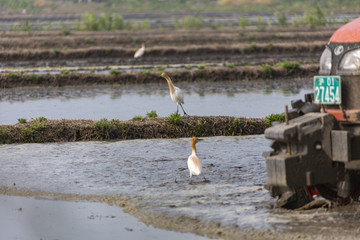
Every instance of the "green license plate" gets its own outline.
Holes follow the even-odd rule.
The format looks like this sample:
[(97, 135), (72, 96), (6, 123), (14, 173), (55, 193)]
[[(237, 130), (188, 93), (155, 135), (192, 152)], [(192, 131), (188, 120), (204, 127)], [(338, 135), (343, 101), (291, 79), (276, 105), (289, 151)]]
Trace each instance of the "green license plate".
[(314, 102), (320, 104), (341, 104), (341, 81), (340, 76), (314, 76)]

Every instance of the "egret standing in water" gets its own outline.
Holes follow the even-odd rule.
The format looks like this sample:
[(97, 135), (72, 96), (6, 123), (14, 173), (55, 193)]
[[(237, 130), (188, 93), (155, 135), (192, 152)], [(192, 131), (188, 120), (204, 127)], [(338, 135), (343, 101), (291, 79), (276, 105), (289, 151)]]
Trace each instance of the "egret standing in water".
[[(202, 168), (201, 162), (200, 161), (196, 154), (196, 144), (197, 142), (204, 140), (196, 137), (194, 137), (191, 139), (191, 143), (192, 153), (188, 158), (187, 164), (189, 169), (190, 175), (190, 185), (192, 182), (192, 176), (195, 175), (197, 176), (201, 174)], [(207, 181), (205, 177), (204, 176), (204, 180)]]
[(178, 106), (180, 105), (184, 113), (184, 116), (188, 115), (185, 111), (182, 105), (183, 103), (184, 105), (184, 96), (183, 91), (179, 88), (173, 85), (171, 78), (164, 72), (160, 75), (160, 76), (166, 79), (169, 87), (170, 94), (172, 101), (176, 103), (177, 105), (177, 112), (176, 112), (178, 115)]
[(135, 51), (134, 58), (138, 58), (144, 55), (145, 49), (145, 43), (142, 43), (141, 49), (140, 47), (136, 52)]

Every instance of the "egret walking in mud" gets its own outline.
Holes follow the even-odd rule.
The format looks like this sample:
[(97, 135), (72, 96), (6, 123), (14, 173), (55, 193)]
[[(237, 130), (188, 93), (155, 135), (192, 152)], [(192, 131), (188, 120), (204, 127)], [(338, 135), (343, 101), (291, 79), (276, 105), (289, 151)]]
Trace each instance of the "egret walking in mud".
[[(197, 176), (201, 174), (202, 170), (202, 167), (201, 162), (197, 156), (196, 153), (196, 144), (197, 142), (204, 140), (196, 137), (194, 137), (191, 139), (191, 143), (192, 153), (188, 158), (188, 159), (187, 163), (190, 174), (190, 185), (192, 182), (192, 176), (195, 175)], [(204, 176), (204, 181), (207, 181), (205, 177)]]
[(145, 43), (142, 43), (141, 48), (140, 48), (135, 52), (134, 57), (134, 58), (138, 58), (144, 55), (145, 49)]
[(179, 88), (173, 85), (171, 78), (164, 72), (160, 75), (160, 76), (166, 79), (169, 87), (170, 94), (172, 101), (176, 103), (177, 105), (177, 112), (175, 113), (178, 113), (178, 106), (180, 105), (184, 113), (184, 116), (188, 116), (188, 115), (185, 111), (182, 105), (183, 103), (184, 105), (184, 96), (183, 91)]

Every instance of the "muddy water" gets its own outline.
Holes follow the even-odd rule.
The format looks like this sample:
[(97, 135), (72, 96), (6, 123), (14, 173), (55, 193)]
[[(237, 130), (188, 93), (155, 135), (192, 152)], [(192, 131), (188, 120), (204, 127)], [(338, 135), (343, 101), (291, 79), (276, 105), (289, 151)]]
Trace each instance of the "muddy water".
[[(265, 161), (261, 153), (269, 150), (270, 142), (261, 135), (241, 137), (217, 137), (207, 138), (198, 144), (198, 155), (203, 163), (203, 173), (210, 182), (205, 182), (202, 176), (194, 177), (192, 186), (188, 182), (189, 176), (185, 161), (190, 152), (189, 139), (169, 139), (139, 140), (112, 142), (92, 142), (49, 144), (17, 144), (0, 146), (0, 177), (1, 187), (16, 189), (18, 193), (29, 191), (58, 194), (77, 194), (81, 196), (93, 195), (99, 197), (98, 201), (104, 201), (108, 198), (112, 198), (114, 203), (119, 198), (126, 210), (144, 222), (162, 228), (178, 231), (191, 232), (205, 236), (237, 239), (244, 237), (255, 239), (337, 239), (341, 237), (354, 240), (360, 232), (358, 222), (360, 215), (360, 206), (356, 204), (327, 211), (321, 209), (302, 212), (282, 210), (272, 208), (274, 201), (263, 187), (266, 182)], [(122, 201), (126, 196), (127, 202)]]
[[(19, 117), (28, 119), (43, 116), (49, 119), (87, 119), (98, 120), (103, 118), (112, 119), (128, 120), (136, 116), (145, 116), (147, 112), (155, 110), (159, 116), (167, 116), (176, 111), (176, 105), (171, 101), (165, 80), (158, 84), (111, 86), (51, 88), (27, 88), (3, 89), (0, 93), (0, 124), (16, 124)], [(187, 84), (183, 83), (176, 84), (184, 90), (185, 98), (184, 108), (189, 115), (212, 116), (222, 115), (260, 118), (275, 113), (280, 113), (284, 111), (284, 105), (295, 99), (303, 99), (304, 94), (311, 92), (310, 87), (302, 82), (294, 82), (290, 80), (267, 82), (263, 81), (247, 82), (223, 82), (211, 83), (203, 82)]]

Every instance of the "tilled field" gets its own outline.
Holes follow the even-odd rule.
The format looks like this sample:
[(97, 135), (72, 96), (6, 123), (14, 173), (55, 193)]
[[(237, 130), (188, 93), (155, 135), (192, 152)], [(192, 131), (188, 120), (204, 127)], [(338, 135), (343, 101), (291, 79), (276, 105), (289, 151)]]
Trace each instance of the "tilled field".
[[(105, 32), (70, 32), (69, 36), (61, 32), (43, 32), (23, 33), (6, 32), (1, 34), (0, 43), (0, 63), (2, 67), (31, 66), (46, 66), (73, 65), (67, 61), (79, 60), (95, 65), (109, 64), (122, 65), (140, 65), (144, 64), (219, 63), (230, 62), (236, 65), (257, 65), (267, 63), (273, 63), (289, 60), (301, 63), (317, 63), (324, 46), (334, 31), (333, 28), (316, 29), (280, 28), (261, 30), (242, 30), (238, 28), (220, 30), (157, 30), (152, 30), (140, 32), (133, 31)], [(146, 52), (142, 58), (134, 59), (133, 54), (143, 41), (146, 45)]]

